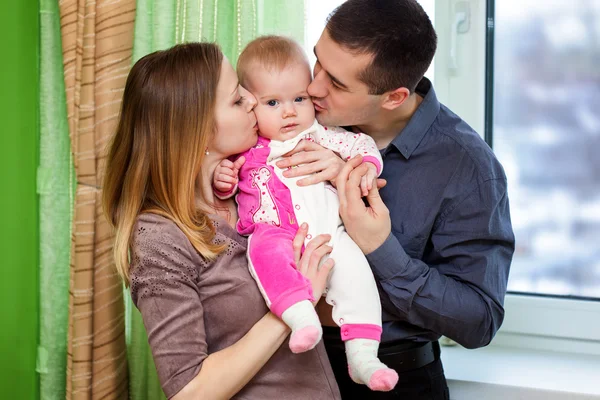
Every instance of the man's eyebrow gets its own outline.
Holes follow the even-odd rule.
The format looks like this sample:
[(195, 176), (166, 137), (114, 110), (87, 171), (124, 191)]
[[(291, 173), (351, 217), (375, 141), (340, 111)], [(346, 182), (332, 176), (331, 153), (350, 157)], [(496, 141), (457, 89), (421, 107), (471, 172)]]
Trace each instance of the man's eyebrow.
[[(342, 88), (347, 90), (348, 88), (347, 86), (338, 79), (332, 75), (326, 70), (325, 71), (331, 80), (338, 86)], [(313, 51), (317, 60), (318, 63), (319, 61), (319, 59), (316, 53), (316, 47), (317, 46), (313, 47)]]

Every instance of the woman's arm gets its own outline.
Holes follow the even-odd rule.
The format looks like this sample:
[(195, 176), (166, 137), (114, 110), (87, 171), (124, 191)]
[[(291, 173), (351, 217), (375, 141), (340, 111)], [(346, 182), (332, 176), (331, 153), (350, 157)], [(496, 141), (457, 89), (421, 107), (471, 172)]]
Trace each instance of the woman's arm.
[(229, 399), (239, 391), (252, 379), (284, 342), (290, 330), (285, 323), (269, 312), (254, 325), (247, 334), (234, 344), (210, 355), (204, 360), (201, 370), (183, 389), (171, 399), (175, 400), (202, 399)]
[[(281, 320), (271, 313), (267, 313), (236, 343), (205, 358), (199, 373), (178, 393), (172, 398), (176, 400), (199, 399), (228, 399), (243, 388), (259, 371), (279, 348), (285, 340), (289, 332), (289, 328)], [(333, 266), (333, 260), (325, 262), (319, 269), (318, 265), (322, 257), (331, 251), (331, 247), (325, 245), (330, 239), (329, 235), (320, 235), (313, 239), (307, 246), (298, 263), (300, 272), (311, 281), (315, 298), (320, 298), (326, 284), (328, 276)], [(304, 241), (308, 228), (305, 223), (299, 230), (294, 241), (295, 248)]]

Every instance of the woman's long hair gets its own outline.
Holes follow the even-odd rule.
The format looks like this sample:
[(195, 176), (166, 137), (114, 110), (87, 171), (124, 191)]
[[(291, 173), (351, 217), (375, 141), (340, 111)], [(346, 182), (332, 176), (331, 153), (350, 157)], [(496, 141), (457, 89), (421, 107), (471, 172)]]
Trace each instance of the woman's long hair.
[(215, 231), (207, 214), (198, 208), (196, 187), (206, 148), (215, 130), (215, 102), (223, 55), (217, 45), (206, 43), (188, 43), (147, 55), (135, 63), (127, 78), (118, 126), (109, 150), (103, 186), (103, 208), (109, 222), (116, 231), (114, 254), (117, 269), (125, 284), (129, 285), (129, 264), (128, 253), (136, 220), (141, 213), (149, 212), (161, 215), (175, 222), (202, 256), (209, 259), (214, 258), (223, 250), (223, 246), (212, 243)]

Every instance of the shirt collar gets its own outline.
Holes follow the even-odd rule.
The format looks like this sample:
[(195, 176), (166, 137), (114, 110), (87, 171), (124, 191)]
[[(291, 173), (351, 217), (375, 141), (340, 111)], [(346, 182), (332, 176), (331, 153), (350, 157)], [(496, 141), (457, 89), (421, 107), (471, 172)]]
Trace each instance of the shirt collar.
[(415, 91), (424, 98), (407, 124), (403, 129), (394, 139), (390, 144), (397, 148), (400, 153), (407, 159), (409, 158), (423, 138), (439, 114), (440, 104), (435, 93), (434, 89), (430, 80), (424, 77), (418, 84)]

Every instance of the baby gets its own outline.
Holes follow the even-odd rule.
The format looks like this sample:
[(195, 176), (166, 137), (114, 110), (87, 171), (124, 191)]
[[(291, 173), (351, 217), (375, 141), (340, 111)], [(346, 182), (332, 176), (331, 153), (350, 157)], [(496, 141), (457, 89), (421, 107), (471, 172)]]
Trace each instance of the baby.
[(336, 263), (328, 282), (326, 302), (333, 307), (333, 320), (340, 326), (342, 338), (345, 344), (350, 376), (357, 383), (367, 384), (371, 390), (390, 391), (398, 381), (398, 374), (379, 361), (377, 353), (381, 336), (381, 306), (375, 281), (365, 256), (346, 232), (339, 216), (339, 201), (335, 189), (328, 183), (300, 187), (295, 183), (299, 178), (285, 178), (275, 163), (302, 140), (311, 140), (337, 153), (346, 160), (360, 153), (369, 167), (369, 176), (360, 184), (365, 195), (382, 169), (382, 159), (374, 141), (367, 135), (349, 132), (337, 127), (323, 127), (316, 121), (314, 107), (306, 89), (311, 81), (310, 67), (302, 48), (293, 40), (276, 36), (265, 36), (252, 41), (241, 54), (237, 66), (240, 83), (257, 98), (256, 114), (259, 130), (258, 143), (235, 161), (224, 159), (215, 172), (213, 181), (216, 197), (227, 198), (235, 194), (239, 212), (238, 233), (248, 236), (248, 251), (249, 267), (271, 311), (282, 319), (292, 330), (288, 347), (297, 354), (312, 349), (321, 340), (322, 328), (312, 303), (314, 299), (309, 281), (298, 272), (295, 265), (292, 241), (300, 225), (306, 221), (309, 228), (307, 240), (318, 234), (331, 234), (332, 257)]

